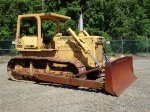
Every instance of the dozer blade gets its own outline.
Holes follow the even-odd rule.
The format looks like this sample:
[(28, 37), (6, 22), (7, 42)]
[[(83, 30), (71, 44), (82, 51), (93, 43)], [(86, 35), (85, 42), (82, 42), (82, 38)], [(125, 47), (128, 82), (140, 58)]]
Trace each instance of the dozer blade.
[(105, 90), (111, 94), (113, 95), (120, 96), (121, 93), (127, 88), (137, 79), (133, 72), (133, 63), (132, 56), (125, 56), (127, 57), (123, 57), (115, 60), (111, 62), (106, 62), (105, 65)]

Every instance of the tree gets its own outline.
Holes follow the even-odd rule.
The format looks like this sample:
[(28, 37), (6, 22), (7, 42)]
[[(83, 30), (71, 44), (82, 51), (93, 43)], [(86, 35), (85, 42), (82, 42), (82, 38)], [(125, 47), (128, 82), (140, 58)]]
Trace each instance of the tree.
[[(1, 12), (0, 21), (0, 39), (4, 39), (9, 38), (13, 35), (15, 36), (11, 38), (15, 38), (16, 28), (17, 19), (17, 15), (20, 14), (48, 12), (53, 12), (64, 15), (71, 16), (72, 20), (63, 22), (61, 24), (61, 31), (66, 34), (65, 30), (69, 27), (70, 27), (76, 31), (78, 30), (78, 21), (80, 13), (82, 12), (84, 21), (84, 28), (92, 35), (99, 35), (103, 36), (107, 39), (133, 39), (150, 37), (150, 4), (150, 0), (85, 0), (50, 0), (45, 0), (44, 9), (44, 11), (42, 11), (42, 4), (41, 0), (36, 0), (32, 1), (28, 0), (0, 0), (0, 9), (1, 7), (0, 14)], [(47, 30), (53, 26), (53, 23), (44, 23), (43, 26)], [(50, 35), (55, 33), (55, 29), (53, 27), (52, 30), (47, 33), (47, 35)], [(33, 28), (26, 27), (27, 29), (31, 29), (31, 33), (32, 32)]]

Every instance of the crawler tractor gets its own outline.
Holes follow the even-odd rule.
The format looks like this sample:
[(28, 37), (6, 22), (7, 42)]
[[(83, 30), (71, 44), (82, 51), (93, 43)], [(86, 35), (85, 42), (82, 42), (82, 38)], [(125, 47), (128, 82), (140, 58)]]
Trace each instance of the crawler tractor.
[[(13, 58), (8, 62), (7, 69), (10, 79), (15, 80), (26, 80), (43, 81), (53, 83), (69, 85), (79, 87), (79, 86), (83, 87), (96, 89), (100, 89), (104, 88), (107, 92), (113, 95), (119, 96), (122, 92), (136, 80), (136, 76), (134, 75), (132, 61), (132, 57), (128, 56), (117, 58), (116, 60), (110, 61), (108, 57), (106, 56), (103, 44), (105, 40), (102, 36), (90, 36), (83, 28), (82, 22), (82, 18), (80, 18), (80, 30), (78, 35), (70, 28), (66, 29), (69, 36), (64, 36), (60, 31), (60, 21), (72, 19), (70, 17), (58, 14), (52, 13), (42, 13), (38, 14), (32, 14), (18, 15), (17, 31), (16, 33), (15, 46), (18, 51), (23, 55)], [(55, 21), (56, 25), (56, 34), (52, 37), (45, 37), (44, 33), (48, 32), (43, 30), (42, 23), (46, 21)], [(34, 24), (37, 28), (34, 34), (29, 34), (24, 32), (20, 33), (24, 30), (21, 26), (25, 23), (26, 20), (31, 20), (37, 22)], [(105, 59), (104, 61), (103, 56)], [(30, 23), (33, 24), (33, 22)]]

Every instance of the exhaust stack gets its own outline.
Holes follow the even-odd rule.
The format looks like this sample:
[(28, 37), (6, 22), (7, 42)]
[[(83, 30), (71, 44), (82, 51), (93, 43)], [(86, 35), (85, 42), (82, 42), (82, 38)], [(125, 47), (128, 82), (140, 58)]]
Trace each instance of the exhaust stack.
[(79, 27), (79, 32), (78, 36), (89, 36), (89, 34), (84, 30), (83, 29), (83, 23), (82, 12), (80, 15), (78, 27)]
[(79, 31), (83, 31), (83, 22), (82, 13), (80, 14), (79, 23)]

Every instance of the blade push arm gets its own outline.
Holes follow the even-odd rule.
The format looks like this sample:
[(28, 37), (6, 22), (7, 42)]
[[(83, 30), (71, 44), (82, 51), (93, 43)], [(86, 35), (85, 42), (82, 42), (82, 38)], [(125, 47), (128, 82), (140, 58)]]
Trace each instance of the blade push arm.
[(94, 57), (91, 53), (91, 50), (87, 44), (80, 38), (79, 38), (71, 28), (67, 28), (69, 29), (67, 30), (74, 39), (76, 42), (77, 40), (77, 42), (81, 47), (84, 51), (84, 52), (89, 54), (90, 56), (100, 68), (101, 66), (99, 63)]
[(80, 46), (84, 51), (86, 53), (91, 52), (91, 50), (85, 42), (75, 34), (75, 33), (71, 28), (67, 28), (69, 29), (67, 30), (74, 39)]

